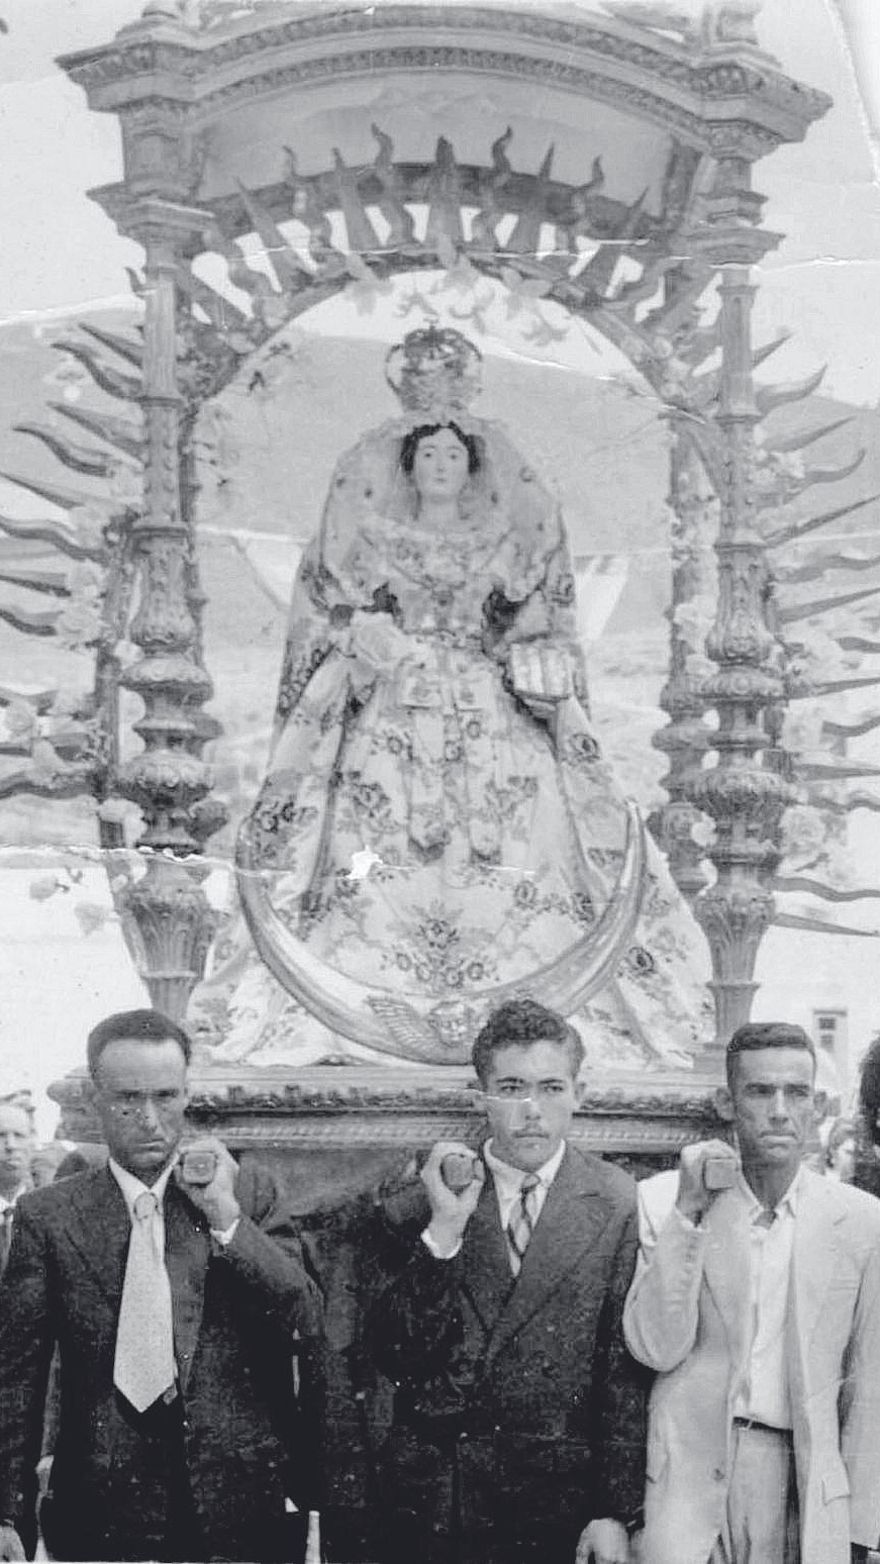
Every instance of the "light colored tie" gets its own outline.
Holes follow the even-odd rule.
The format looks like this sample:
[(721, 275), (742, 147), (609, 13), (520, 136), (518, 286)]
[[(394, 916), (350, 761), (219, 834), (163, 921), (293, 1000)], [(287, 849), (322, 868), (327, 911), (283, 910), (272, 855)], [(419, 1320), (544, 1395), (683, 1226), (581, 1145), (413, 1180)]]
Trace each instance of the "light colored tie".
[(511, 1212), (507, 1229), (507, 1240), (511, 1268), (515, 1277), (519, 1274), (524, 1256), (538, 1217), (537, 1192), (540, 1186), (540, 1179), (534, 1174), (526, 1174), (521, 1184), (520, 1195)]
[(174, 1385), (175, 1371), (171, 1290), (162, 1247), (158, 1200), (153, 1192), (145, 1191), (136, 1197), (118, 1324), (114, 1368), (114, 1384), (138, 1412), (143, 1412)]

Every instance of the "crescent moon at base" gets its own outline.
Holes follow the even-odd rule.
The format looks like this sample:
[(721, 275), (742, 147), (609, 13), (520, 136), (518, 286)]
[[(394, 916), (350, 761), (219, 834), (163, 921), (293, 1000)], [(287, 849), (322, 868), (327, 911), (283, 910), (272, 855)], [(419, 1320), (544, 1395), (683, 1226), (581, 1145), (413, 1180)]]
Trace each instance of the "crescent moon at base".
[(527, 996), (568, 1017), (600, 991), (612, 976), (634, 932), (642, 900), (646, 854), (645, 829), (635, 804), (626, 802), (626, 834), (621, 872), (599, 919), (587, 934), (547, 964), (516, 980), (441, 1000), (367, 984), (347, 976), (321, 959), (283, 921), (269, 900), (266, 875), (255, 862), (246, 822), (237, 839), (236, 872), (240, 903), (258, 954), (283, 988), (330, 1030), (377, 1052), (424, 1063), (468, 1063), (473, 1037), (490, 1011), (508, 999)]

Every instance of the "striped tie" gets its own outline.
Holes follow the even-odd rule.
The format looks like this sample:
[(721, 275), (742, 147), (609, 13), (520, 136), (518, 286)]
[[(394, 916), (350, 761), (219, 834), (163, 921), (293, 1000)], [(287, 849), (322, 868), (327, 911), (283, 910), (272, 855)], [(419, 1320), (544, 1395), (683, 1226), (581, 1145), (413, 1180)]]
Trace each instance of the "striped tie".
[(536, 1174), (525, 1174), (522, 1182), (519, 1198), (512, 1210), (507, 1227), (507, 1237), (510, 1265), (514, 1276), (518, 1276), (524, 1256), (533, 1232), (538, 1217), (537, 1192), (540, 1186), (540, 1180)]

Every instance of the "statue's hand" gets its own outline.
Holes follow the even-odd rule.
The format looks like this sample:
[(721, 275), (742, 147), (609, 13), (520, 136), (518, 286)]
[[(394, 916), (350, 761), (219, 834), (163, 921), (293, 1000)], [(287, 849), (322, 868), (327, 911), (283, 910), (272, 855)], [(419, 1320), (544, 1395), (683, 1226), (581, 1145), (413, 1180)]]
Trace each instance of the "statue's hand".
[(570, 657), (566, 648), (542, 641), (515, 642), (509, 649), (508, 666), (513, 691), (535, 716), (553, 729), (560, 703), (571, 695), (573, 686)]
[(514, 642), (509, 649), (508, 664), (512, 684), (516, 693), (527, 702), (534, 701), (552, 705), (567, 698), (572, 693), (572, 680), (569, 654), (566, 648), (543, 641)]
[(349, 628), (349, 653), (365, 666), (372, 675), (390, 673), (411, 653), (412, 647), (408, 637), (400, 631), (389, 613), (357, 610), (353, 615)]

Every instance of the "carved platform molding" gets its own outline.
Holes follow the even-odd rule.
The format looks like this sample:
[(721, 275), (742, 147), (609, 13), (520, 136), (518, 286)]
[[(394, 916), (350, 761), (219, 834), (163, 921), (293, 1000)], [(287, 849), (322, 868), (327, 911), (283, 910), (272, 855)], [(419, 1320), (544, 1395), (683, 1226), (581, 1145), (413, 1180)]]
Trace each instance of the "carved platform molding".
[[(256, 1152), (297, 1192), (302, 1209), (345, 1198), (378, 1182), (384, 1172), (403, 1166), (410, 1154), (427, 1151), (439, 1138), (460, 1138), (474, 1144), (480, 1136), (482, 1121), (475, 1078), (469, 1069), (454, 1066), (399, 1069), (364, 1066), (313, 1066), (294, 1069), (219, 1068), (203, 1062), (192, 1067), (190, 1117), (195, 1127), (217, 1132), (234, 1150)], [(673, 1165), (682, 1146), (717, 1131), (713, 1081), (701, 1073), (691, 1078), (658, 1072), (648, 1079), (588, 1082), (585, 1100), (574, 1121), (571, 1139), (576, 1146), (646, 1169)], [(61, 1106), (63, 1134), (83, 1142), (100, 1138), (83, 1070), (52, 1086), (51, 1095)]]

